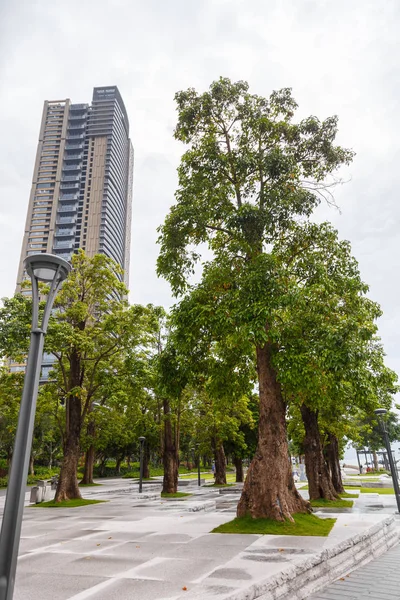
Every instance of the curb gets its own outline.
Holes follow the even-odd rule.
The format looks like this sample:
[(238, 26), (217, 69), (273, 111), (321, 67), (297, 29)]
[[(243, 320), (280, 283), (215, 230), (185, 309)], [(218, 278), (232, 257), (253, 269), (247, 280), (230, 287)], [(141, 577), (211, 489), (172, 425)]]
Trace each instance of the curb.
[(381, 555), (399, 542), (399, 533), (396, 529), (394, 516), (391, 516), (372, 526), (365, 531), (347, 539), (332, 547), (310, 557), (300, 560), (284, 569), (278, 574), (270, 577), (245, 589), (223, 596), (224, 600), (303, 600), (311, 594), (320, 590), (337, 579), (366, 564)]

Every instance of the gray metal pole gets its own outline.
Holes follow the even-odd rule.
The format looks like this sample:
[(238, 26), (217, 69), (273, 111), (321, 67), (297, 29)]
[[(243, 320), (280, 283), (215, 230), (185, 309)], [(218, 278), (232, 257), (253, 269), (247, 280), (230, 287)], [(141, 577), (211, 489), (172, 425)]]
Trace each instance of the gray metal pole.
[(140, 440), (140, 469), (139, 488), (139, 493), (142, 493), (142, 489), (143, 473), (143, 440)]
[(0, 538), (0, 600), (12, 600), (15, 581), (16, 566), (20, 540), (26, 485), (32, 441), (39, 381), (44, 340), (44, 331), (37, 329), (31, 332), (31, 340), (26, 367), (25, 377), (11, 467), (10, 472)]
[(198, 486), (201, 486), (200, 468), (200, 453), (198, 450), (197, 458), (198, 476)]
[(388, 456), (392, 479), (397, 503), (398, 511), (400, 514), (400, 491), (396, 468), (394, 462), (389, 440), (388, 433), (384, 424), (382, 422), (382, 426), (385, 444)]

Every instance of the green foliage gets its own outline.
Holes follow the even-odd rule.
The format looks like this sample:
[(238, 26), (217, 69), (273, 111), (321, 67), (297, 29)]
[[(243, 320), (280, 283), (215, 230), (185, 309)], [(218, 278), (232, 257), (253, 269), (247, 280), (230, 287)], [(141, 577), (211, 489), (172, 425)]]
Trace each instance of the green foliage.
[(310, 514), (300, 514), (293, 514), (294, 523), (287, 520), (282, 522), (269, 519), (253, 519), (249, 516), (238, 518), (214, 528), (211, 533), (255, 534), (268, 535), (285, 535), (308, 536), (328, 536), (337, 519), (327, 518), (322, 519)]

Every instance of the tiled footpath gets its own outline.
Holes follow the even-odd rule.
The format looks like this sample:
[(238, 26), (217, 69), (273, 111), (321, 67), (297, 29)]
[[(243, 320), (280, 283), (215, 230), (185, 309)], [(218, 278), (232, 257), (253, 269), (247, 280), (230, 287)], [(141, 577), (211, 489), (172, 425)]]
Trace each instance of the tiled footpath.
[(365, 599), (376, 600), (400, 600), (400, 545), (397, 545), (382, 556), (372, 561), (366, 565), (344, 577), (330, 585), (322, 591), (310, 596), (307, 600), (361, 600)]

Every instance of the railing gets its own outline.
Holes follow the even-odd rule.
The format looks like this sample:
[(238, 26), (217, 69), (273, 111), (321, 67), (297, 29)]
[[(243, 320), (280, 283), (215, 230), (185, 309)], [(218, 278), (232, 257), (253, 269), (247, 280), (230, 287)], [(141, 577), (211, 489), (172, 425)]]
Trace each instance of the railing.
[(64, 160), (75, 160), (80, 159), (84, 156), (83, 155), (82, 153), (78, 154), (74, 154), (66, 155), (64, 156)]
[(73, 240), (70, 240), (66, 241), (56, 241), (54, 245), (54, 249), (72, 249), (73, 247), (74, 242)]
[(70, 110), (84, 110), (88, 109), (88, 106), (90, 106), (86, 103), (82, 103), (80, 104), (74, 104), (70, 106)]
[(80, 176), (78, 175), (66, 175), (62, 177), (61, 184), (65, 182), (77, 182), (80, 180)]
[(75, 193), (71, 194), (62, 194), (60, 197), (60, 201), (71, 200), (78, 200), (79, 195), (78, 193)]
[(55, 237), (70, 237), (75, 235), (75, 229), (68, 230), (66, 229), (58, 229), (55, 234)]
[(80, 170), (82, 167), (82, 163), (78, 163), (78, 164), (67, 165), (63, 165), (63, 171), (67, 171)]
[(58, 217), (56, 220), (56, 224), (59, 225), (60, 225), (67, 224), (65, 225), (71, 224), (75, 224), (76, 222), (76, 217)]
[(79, 187), (79, 183), (75, 183), (61, 182), (60, 187), (61, 190), (66, 189), (78, 189)]
[(83, 149), (84, 145), (85, 144), (82, 143), (78, 144), (66, 144), (65, 147), (66, 150), (74, 150)]
[(84, 129), (86, 126), (87, 125), (83, 123), (83, 124), (71, 122), (69, 122), (68, 127), (68, 129)]
[(79, 139), (83, 139), (85, 137), (84, 134), (77, 134), (75, 135), (68, 135), (68, 140)]
[(72, 204), (74, 205), (63, 205), (59, 206), (58, 211), (59, 213), (72, 212), (76, 211), (77, 209), (77, 204)]

